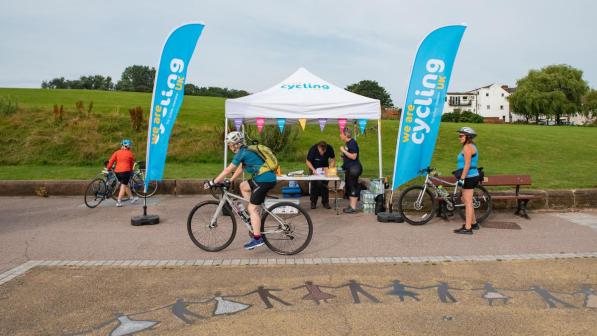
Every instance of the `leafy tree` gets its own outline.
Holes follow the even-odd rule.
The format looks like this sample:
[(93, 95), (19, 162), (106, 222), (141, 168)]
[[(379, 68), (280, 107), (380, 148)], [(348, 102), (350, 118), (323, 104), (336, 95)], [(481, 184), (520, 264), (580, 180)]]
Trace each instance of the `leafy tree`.
[(126, 68), (123, 72), (120, 79), (114, 88), (119, 91), (149, 92), (152, 92), (154, 83), (156, 71), (153, 67), (137, 65), (133, 65)]
[(583, 107), (582, 111), (584, 115), (590, 118), (592, 118), (597, 117), (597, 90), (593, 89), (587, 93), (583, 99)]
[(383, 107), (393, 107), (393, 103), (389, 94), (386, 89), (379, 85), (378, 81), (368, 80), (363, 80), (359, 82), (354, 84), (348, 85), (345, 89), (351, 92), (371, 98), (378, 99)]
[(551, 117), (553, 116), (558, 124), (560, 123), (560, 118), (565, 115), (572, 115), (581, 111), (581, 99), (588, 90), (588, 85), (586, 81), (582, 79), (583, 72), (580, 70), (568, 65), (560, 64), (562, 65), (553, 65), (545, 67), (540, 70), (530, 70), (527, 76), (517, 81), (517, 89), (509, 98), (511, 108), (514, 113), (524, 116), (528, 119), (535, 118), (537, 124), (540, 116)]
[(220, 97), (231, 98), (236, 98), (245, 96), (250, 94), (247, 91), (216, 87), (198, 87), (193, 84), (185, 84), (185, 95), (204, 96)]
[(67, 80), (63, 77), (53, 79), (49, 81), (43, 81), (40, 87), (47, 89), (78, 89), (101, 90), (113, 90), (114, 85), (110, 76), (105, 77), (100, 75), (91, 75), (89, 76), (83, 76), (76, 80)]
[(64, 89), (68, 88), (67, 86), (67, 82), (64, 77), (59, 77), (61, 78), (55, 78), (49, 81), (43, 81), (42, 84), (42, 88), (51, 89)]

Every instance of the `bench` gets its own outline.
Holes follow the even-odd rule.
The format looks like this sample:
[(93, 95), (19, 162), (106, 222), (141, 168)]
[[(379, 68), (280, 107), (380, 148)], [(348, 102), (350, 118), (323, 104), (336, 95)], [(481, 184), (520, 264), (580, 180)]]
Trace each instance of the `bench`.
[[(514, 214), (529, 219), (530, 219), (527, 212), (527, 205), (530, 200), (539, 199), (543, 199), (545, 195), (535, 194), (520, 194), (520, 186), (531, 186), (531, 177), (528, 175), (495, 175), (493, 176), (485, 176), (483, 182), (480, 184), (486, 187), (515, 187), (515, 191), (514, 194), (506, 194), (506, 195), (490, 193), (493, 201), (498, 200), (517, 200), (517, 209)], [(452, 176), (446, 176), (441, 178), (453, 183), (455, 182), (455, 178)]]

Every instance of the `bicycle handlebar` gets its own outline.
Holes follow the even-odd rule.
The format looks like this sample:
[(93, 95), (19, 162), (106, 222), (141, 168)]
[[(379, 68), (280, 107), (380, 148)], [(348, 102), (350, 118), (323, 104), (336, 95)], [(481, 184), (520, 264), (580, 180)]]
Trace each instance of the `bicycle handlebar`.
[[(222, 182), (218, 183), (216, 183), (210, 188), (229, 188), (231, 185), (231, 181), (228, 179), (227, 179)], [(203, 183), (207, 183), (211, 181), (207, 180)]]

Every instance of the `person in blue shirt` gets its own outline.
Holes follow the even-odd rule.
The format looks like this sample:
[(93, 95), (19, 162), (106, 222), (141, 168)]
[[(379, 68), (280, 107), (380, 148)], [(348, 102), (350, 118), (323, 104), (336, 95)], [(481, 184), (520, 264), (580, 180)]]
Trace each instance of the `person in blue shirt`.
[(465, 223), (461, 228), (454, 230), (455, 233), (462, 234), (473, 234), (473, 230), (479, 229), (479, 225), (476, 221), (473, 205), (473, 196), (474, 188), (479, 182), (478, 159), (479, 155), (478, 150), (473, 140), (477, 134), (471, 127), (463, 127), (458, 130), (459, 136), (459, 140), (462, 145), (462, 149), (457, 158), (457, 169), (454, 176), (458, 179), (457, 183), (462, 187), (462, 200), (465, 206)]
[(356, 213), (357, 203), (360, 191), (360, 187), (358, 181), (363, 169), (359, 159), (359, 148), (357, 142), (352, 137), (352, 129), (345, 127), (340, 135), (341, 140), (345, 142), (345, 146), (341, 146), (340, 151), (342, 152), (343, 164), (342, 168), (345, 170), (345, 191), (349, 198), (349, 206), (342, 211), (345, 213)]
[[(215, 184), (222, 182), (230, 173), (235, 172), (230, 180), (234, 181), (240, 174), (243, 170), (252, 176), (251, 180), (243, 181), (240, 185), (241, 193), (245, 199), (249, 199), (249, 204), (247, 208), (253, 230), (253, 237), (248, 243), (244, 245), (245, 249), (250, 250), (263, 245), (264, 242), (261, 236), (261, 222), (258, 207), (264, 202), (267, 192), (273, 188), (276, 184), (276, 174), (272, 171), (268, 171), (258, 174), (259, 170), (265, 163), (263, 159), (256, 153), (248, 149), (245, 143), (244, 135), (240, 132), (235, 131), (228, 134), (226, 138), (226, 142), (230, 150), (235, 154), (230, 165), (223, 170), (216, 178), (206, 184), (207, 189)], [(242, 166), (242, 170), (237, 168)]]

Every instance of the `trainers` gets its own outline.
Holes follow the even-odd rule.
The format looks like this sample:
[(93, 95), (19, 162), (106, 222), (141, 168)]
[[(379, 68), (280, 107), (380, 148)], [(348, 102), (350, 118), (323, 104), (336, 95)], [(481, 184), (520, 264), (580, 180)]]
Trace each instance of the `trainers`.
[(480, 227), (478, 223), (474, 223), (473, 225), (472, 223), (472, 229), (475, 230), (479, 230)]
[(136, 203), (139, 199), (140, 198), (136, 196), (132, 198), (130, 202), (132, 204)]
[(466, 229), (464, 225), (461, 228), (457, 229), (454, 230), (454, 233), (461, 234), (467, 234), (472, 235), (473, 233), (473, 229)]
[(357, 211), (349, 206), (349, 207), (343, 209), (343, 212), (346, 213), (356, 213)]
[(116, 202), (116, 207), (122, 207), (123, 206), (121, 202), (119, 201)]
[(244, 248), (247, 250), (251, 250), (264, 244), (263, 238), (261, 237), (258, 239), (252, 238), (251, 241), (250, 241), (244, 245)]

